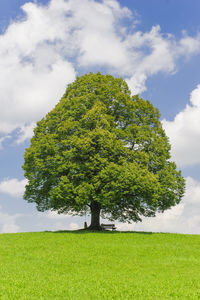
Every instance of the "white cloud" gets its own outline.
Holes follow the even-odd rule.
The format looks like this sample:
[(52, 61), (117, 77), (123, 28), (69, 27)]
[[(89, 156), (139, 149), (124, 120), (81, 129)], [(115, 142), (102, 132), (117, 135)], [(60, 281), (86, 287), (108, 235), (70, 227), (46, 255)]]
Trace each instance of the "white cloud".
[[(0, 36), (0, 64), (1, 68), (0, 83), (0, 131), (7, 133), (20, 126), (22, 131), (24, 131), (24, 123), (29, 124), (36, 121), (46, 114), (56, 103), (62, 95), (67, 84), (75, 79), (75, 72), (71, 63), (61, 54), (62, 50), (57, 48), (64, 46), (59, 43), (60, 38), (63, 43), (69, 33), (67, 31), (67, 27), (63, 20), (66, 11), (60, 10), (59, 12), (48, 6), (44, 7), (31, 3), (27, 3), (22, 7), (27, 16), (24, 20), (12, 23), (4, 34)], [(22, 141), (30, 135), (25, 135), (24, 138), (19, 138), (18, 142)]]
[(80, 226), (76, 223), (72, 222), (70, 224), (70, 230), (77, 230), (79, 227)]
[(15, 224), (11, 218), (9, 216), (9, 223), (7, 223), (3, 224), (1, 232), (4, 233), (14, 233), (19, 232), (20, 228), (19, 226)]
[(50, 230), (48, 231), (69, 230), (75, 230), (79, 228), (83, 228), (83, 218), (81, 217), (73, 217), (69, 215), (63, 214), (57, 214), (56, 212), (52, 211), (48, 211), (46, 212), (38, 212), (30, 214), (24, 215), (23, 216), (22, 214), (22, 219), (18, 219), (19, 225), (21, 220), (26, 218), (26, 221), (21, 228), (22, 231), (29, 231), (31, 230), (27, 230), (27, 225), (33, 231), (43, 231)]
[(184, 199), (184, 202), (188, 204), (195, 204), (200, 206), (200, 182), (199, 182), (191, 177), (187, 177), (186, 179), (187, 187)]
[(60, 222), (56, 222), (51, 225), (51, 229), (52, 231), (67, 230), (67, 225), (64, 223)]
[[(146, 90), (145, 82), (147, 78), (151, 76), (160, 72), (164, 72), (170, 74), (174, 74), (176, 71), (176, 62), (179, 57), (184, 56), (188, 58), (195, 54), (200, 53), (200, 36), (198, 33), (196, 37), (191, 37), (184, 33), (184, 35), (180, 40), (176, 40), (174, 36), (170, 34), (166, 35), (162, 34), (160, 26), (157, 25), (152, 27), (150, 31), (145, 33), (137, 32), (129, 36), (125, 42), (128, 47), (130, 52), (130, 56), (132, 56), (132, 64), (130, 59), (130, 65), (134, 71), (133, 73), (127, 81), (128, 82), (133, 93), (140, 93)], [(142, 50), (146, 48), (146, 51)]]
[(155, 218), (144, 218), (142, 223), (124, 224), (121, 223), (117, 224), (117, 230), (125, 230), (129, 231), (133, 230), (138, 231), (161, 232), (183, 233), (192, 234), (200, 234), (200, 182), (197, 181), (190, 177), (186, 177), (186, 192), (184, 197), (180, 204), (168, 210), (163, 213), (159, 213)]
[[(51, 221), (56, 221), (56, 222), (52, 224), (52, 230), (74, 230), (79, 229), (77, 228), (84, 226), (82, 225), (80, 227), (80, 225), (74, 222), (70, 222), (69, 224), (69, 221), (73, 219), (71, 216), (64, 214), (59, 214), (55, 211), (48, 211), (46, 215), (48, 219), (53, 220)], [(82, 222), (82, 220), (80, 218), (81, 224)]]
[(25, 188), (26, 183), (27, 185), (27, 180), (25, 179), (21, 180), (21, 181), (15, 178), (11, 179), (4, 179), (4, 180), (0, 182), (0, 193), (4, 193), (9, 195), (13, 197), (21, 197), (23, 195)]
[(36, 124), (34, 123), (36, 122), (32, 122), (32, 123), (27, 125), (27, 124), (22, 125), (20, 128), (20, 129), (17, 140), (16, 141), (17, 144), (19, 144), (23, 142), (27, 139), (30, 139), (33, 135), (33, 130)]
[(2, 212), (2, 208), (0, 206), (0, 232), (3, 233), (9, 233), (18, 232), (20, 230), (20, 226), (16, 224), (16, 219), (23, 215), (20, 214), (10, 215), (6, 213)]
[[(68, 83), (74, 81), (76, 73), (81, 70), (97, 70), (102, 68), (112, 74), (125, 77), (133, 93), (140, 93), (146, 89), (145, 83), (147, 78), (159, 72), (174, 73), (176, 69), (176, 60), (183, 55), (188, 57), (200, 52), (200, 36), (191, 37), (184, 33), (183, 37), (178, 41), (171, 35), (164, 35), (158, 25), (153, 27), (149, 32), (142, 32), (136, 31), (135, 24), (137, 20), (133, 16), (132, 12), (127, 7), (121, 7), (116, 0), (105, 0), (101, 2), (90, 0), (52, 0), (46, 6), (35, 3), (27, 3), (22, 6), (25, 15), (23, 19), (11, 23), (4, 34), (0, 35), (0, 65), (1, 69), (0, 82), (0, 132), (7, 134), (20, 127), (18, 144), (31, 136), (31, 125), (51, 110), (61, 97)], [(126, 27), (122, 21), (127, 18), (132, 19), (134, 32), (130, 33), (130, 28)]]
[(180, 167), (198, 164), (200, 163), (200, 154), (199, 156), (200, 150), (200, 84), (192, 91), (190, 98), (190, 104), (186, 105), (185, 109), (177, 114), (173, 121), (162, 120), (162, 122), (165, 129), (166, 133), (170, 140), (172, 147), (172, 157), (177, 163)]
[(191, 54), (195, 54), (199, 53), (200, 49), (200, 34), (198, 33), (195, 39), (189, 36), (188, 36), (187, 32), (184, 32), (183, 30), (183, 35), (184, 35), (182, 39), (180, 40), (179, 45), (179, 51), (177, 51), (181, 54), (186, 55), (186, 56)]
[[(184, 203), (182, 203), (168, 210), (163, 213), (158, 213), (156, 217), (152, 218), (143, 218), (143, 219), (142, 223), (132, 224), (125, 224), (121, 223), (117, 224), (117, 229), (120, 230), (126, 230), (128, 231), (133, 230), (159, 232), (183, 232), (184, 228), (182, 228), (182, 224), (181, 223), (181, 227), (179, 223), (184, 210)], [(179, 224), (179, 228), (177, 228), (177, 224)]]

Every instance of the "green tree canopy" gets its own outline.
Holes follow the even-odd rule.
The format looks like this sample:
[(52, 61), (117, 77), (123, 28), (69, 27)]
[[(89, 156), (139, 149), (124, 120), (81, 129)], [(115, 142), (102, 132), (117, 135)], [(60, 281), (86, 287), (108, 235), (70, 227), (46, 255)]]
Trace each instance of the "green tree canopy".
[(163, 212), (167, 209), (179, 203), (183, 195), (185, 183), (180, 171), (177, 171), (175, 163), (170, 161), (170, 144), (159, 120), (160, 115), (158, 109), (153, 107), (151, 103), (131, 94), (125, 81), (120, 78), (115, 78), (110, 75), (95, 74), (91, 73), (77, 78), (74, 83), (70, 84), (60, 101), (42, 120), (37, 123), (30, 146), (25, 153), (25, 161), (23, 167), (28, 182), (23, 198), (29, 202), (35, 202), (39, 211), (54, 210), (60, 213), (68, 213), (81, 215), (89, 210), (91, 214), (91, 229), (101, 229), (99, 221), (101, 215), (111, 220), (118, 220), (122, 222), (141, 221), (141, 216), (155, 216), (156, 212)]

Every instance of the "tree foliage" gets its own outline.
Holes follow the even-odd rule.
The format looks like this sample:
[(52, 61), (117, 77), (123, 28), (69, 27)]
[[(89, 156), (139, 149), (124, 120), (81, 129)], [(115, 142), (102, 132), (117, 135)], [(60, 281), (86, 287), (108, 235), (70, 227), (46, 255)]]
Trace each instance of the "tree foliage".
[(180, 202), (184, 192), (184, 181), (180, 171), (177, 171), (175, 163), (170, 161), (170, 144), (159, 120), (160, 116), (158, 109), (153, 107), (151, 103), (131, 94), (125, 81), (120, 78), (115, 78), (110, 75), (95, 74), (91, 73), (77, 78), (74, 83), (70, 84), (60, 101), (36, 126), (30, 147), (26, 149), (23, 168), (28, 181), (24, 196), (27, 201), (36, 203), (38, 210), (42, 211), (50, 209), (63, 213), (83, 214), (89, 208), (93, 217), (96, 211), (97, 219), (100, 211), (102, 215), (111, 220), (118, 220), (123, 222), (140, 221), (142, 216), (155, 216), (156, 212), (162, 212)]

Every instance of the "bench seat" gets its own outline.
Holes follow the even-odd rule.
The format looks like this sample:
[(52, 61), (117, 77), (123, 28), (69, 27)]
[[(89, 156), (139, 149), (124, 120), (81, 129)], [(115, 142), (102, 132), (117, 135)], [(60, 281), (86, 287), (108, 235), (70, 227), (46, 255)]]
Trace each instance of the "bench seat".
[(115, 224), (101, 224), (101, 227), (104, 229), (109, 229), (116, 230)]

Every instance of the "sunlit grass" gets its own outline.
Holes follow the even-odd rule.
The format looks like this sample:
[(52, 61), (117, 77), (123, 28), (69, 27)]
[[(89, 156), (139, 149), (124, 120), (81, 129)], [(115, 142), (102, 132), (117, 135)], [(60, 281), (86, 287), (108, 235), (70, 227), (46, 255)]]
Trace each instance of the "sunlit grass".
[(76, 300), (83, 299), (156, 299), (200, 299), (200, 235), (161, 234), (108, 232), (102, 233), (90, 233), (78, 232), (52, 232), (5, 234), (0, 234), (0, 299), (60, 299), (72, 299)]

